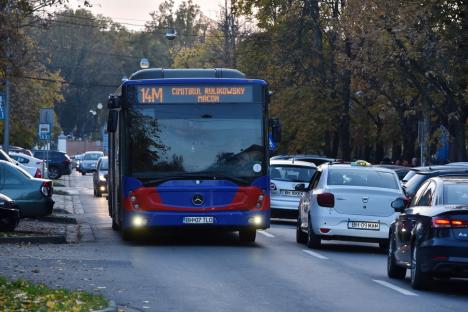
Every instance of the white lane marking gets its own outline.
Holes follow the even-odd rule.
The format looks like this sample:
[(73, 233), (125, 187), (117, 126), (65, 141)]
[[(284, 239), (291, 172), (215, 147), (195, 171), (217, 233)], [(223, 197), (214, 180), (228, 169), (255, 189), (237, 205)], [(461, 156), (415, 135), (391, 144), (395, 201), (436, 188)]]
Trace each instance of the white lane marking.
[(274, 235), (269, 233), (263, 230), (259, 230), (258, 233), (270, 238), (274, 238), (276, 236)]
[(387, 287), (400, 293), (409, 296), (418, 296), (417, 294), (412, 292), (405, 289), (392, 284), (381, 280), (372, 280), (375, 282), (383, 286)]
[(302, 251), (310, 255), (319, 259), (325, 260), (329, 259), (328, 258), (318, 253), (308, 250), (303, 249), (305, 250)]

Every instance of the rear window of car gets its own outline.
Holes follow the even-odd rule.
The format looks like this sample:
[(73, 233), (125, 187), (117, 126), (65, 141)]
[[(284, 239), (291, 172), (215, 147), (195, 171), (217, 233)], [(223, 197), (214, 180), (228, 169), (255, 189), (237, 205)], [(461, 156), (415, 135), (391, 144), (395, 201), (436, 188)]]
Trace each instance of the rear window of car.
[(89, 153), (91, 154), (87, 154), (84, 156), (84, 160), (97, 160), (104, 155), (97, 153)]
[(464, 205), (468, 205), (468, 183), (451, 183), (447, 184), (444, 184), (443, 191), (443, 204), (450, 205), (457, 205), (459, 204)]
[(375, 170), (365, 169), (361, 170), (353, 169), (331, 169), (328, 173), (328, 177), (327, 181), (328, 185), (355, 186), (360, 186), (381, 188), (394, 189), (399, 189), (399, 181), (394, 173), (386, 172)]
[(295, 182), (304, 182), (308, 183), (311, 179), (316, 170), (316, 168), (300, 166), (276, 165), (272, 165), (270, 168), (270, 178), (274, 180), (286, 181)]
[(414, 195), (425, 180), (426, 181), (429, 177), (430, 176), (423, 174), (417, 174), (410, 178), (404, 185), (404, 189), (407, 195)]

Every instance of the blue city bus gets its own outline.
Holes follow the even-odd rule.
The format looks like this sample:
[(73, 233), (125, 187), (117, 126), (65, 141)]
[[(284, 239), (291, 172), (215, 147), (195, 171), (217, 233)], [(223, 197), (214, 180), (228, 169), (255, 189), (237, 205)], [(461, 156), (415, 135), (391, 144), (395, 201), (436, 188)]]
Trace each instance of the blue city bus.
[(122, 84), (109, 100), (108, 132), (109, 136), (109, 169), (108, 180), (109, 188), (108, 205), (114, 231), (120, 229), (123, 239), (130, 239), (149, 229), (187, 228), (194, 229), (216, 229), (230, 231), (239, 231), (239, 239), (244, 242), (255, 242), (256, 229), (265, 229), (270, 226), (269, 167), (269, 139), (279, 140), (279, 124), (268, 119), (268, 103), (269, 93), (266, 81), (246, 78), (241, 72), (231, 69), (145, 69), (137, 72)]

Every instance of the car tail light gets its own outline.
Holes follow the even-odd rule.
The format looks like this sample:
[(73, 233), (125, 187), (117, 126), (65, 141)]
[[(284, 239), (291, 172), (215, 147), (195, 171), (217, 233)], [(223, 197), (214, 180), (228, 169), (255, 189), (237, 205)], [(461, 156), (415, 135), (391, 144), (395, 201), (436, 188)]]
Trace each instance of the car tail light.
[(275, 184), (274, 183), (270, 183), (270, 190), (277, 190), (277, 188)]
[(434, 217), (433, 219), (432, 217), (432, 227), (435, 228), (453, 228), (468, 227), (468, 221), (464, 220), (454, 220), (443, 218), (438, 217)]
[(41, 186), (41, 192), (44, 196), (48, 197), (52, 196), (52, 182), (50, 181), (45, 181), (47, 182), (43, 182)]
[(42, 176), (41, 172), (37, 167), (34, 177), (37, 178), (42, 178)]
[(317, 201), (319, 206), (332, 208), (334, 205), (335, 200), (334, 199), (334, 195), (331, 193), (322, 193), (317, 195)]
[(405, 207), (408, 207), (410, 205), (412, 197), (411, 199), (411, 196), (406, 196), (402, 198), (404, 199), (403, 200), (405, 204)]

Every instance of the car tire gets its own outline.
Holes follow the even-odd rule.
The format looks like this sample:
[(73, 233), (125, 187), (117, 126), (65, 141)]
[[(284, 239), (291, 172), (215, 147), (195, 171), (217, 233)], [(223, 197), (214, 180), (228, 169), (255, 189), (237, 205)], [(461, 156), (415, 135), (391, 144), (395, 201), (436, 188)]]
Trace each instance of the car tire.
[(406, 268), (398, 266), (395, 261), (394, 250), (395, 252), (395, 243), (393, 235), (393, 233), (390, 238), (390, 241), (387, 256), (387, 274), (389, 278), (400, 279), (404, 279), (406, 275)]
[(299, 215), (297, 219), (296, 230), (296, 242), (300, 244), (306, 244), (308, 239), (307, 236), (307, 234), (302, 231), (300, 224), (300, 220)]
[(87, 172), (83, 171), (81, 173), (83, 176), (87, 174), (85, 173)]
[(13, 232), (19, 222), (19, 219), (17, 218), (10, 217), (7, 217), (0, 219), (0, 232)]
[(251, 243), (255, 242), (256, 236), (256, 230), (254, 229), (247, 229), (243, 230), (240, 230), (239, 233), (239, 240), (243, 243)]
[(427, 289), (431, 281), (431, 278), (429, 274), (421, 270), (420, 251), (417, 245), (415, 245), (412, 250), (411, 261), (411, 285), (414, 289), (421, 290)]
[(115, 223), (115, 218), (112, 218), (112, 230), (117, 231), (121, 230), (120, 229), (119, 223), (118, 225), (116, 221)]
[(320, 236), (315, 234), (312, 228), (312, 225), (310, 221), (310, 217), (309, 215), (308, 226), (307, 241), (306, 243), (307, 247), (313, 249), (317, 249), (321, 247), (321, 240)]
[(61, 173), (59, 169), (55, 167), (50, 167), (48, 170), (48, 177), (51, 179), (59, 179), (61, 177)]

